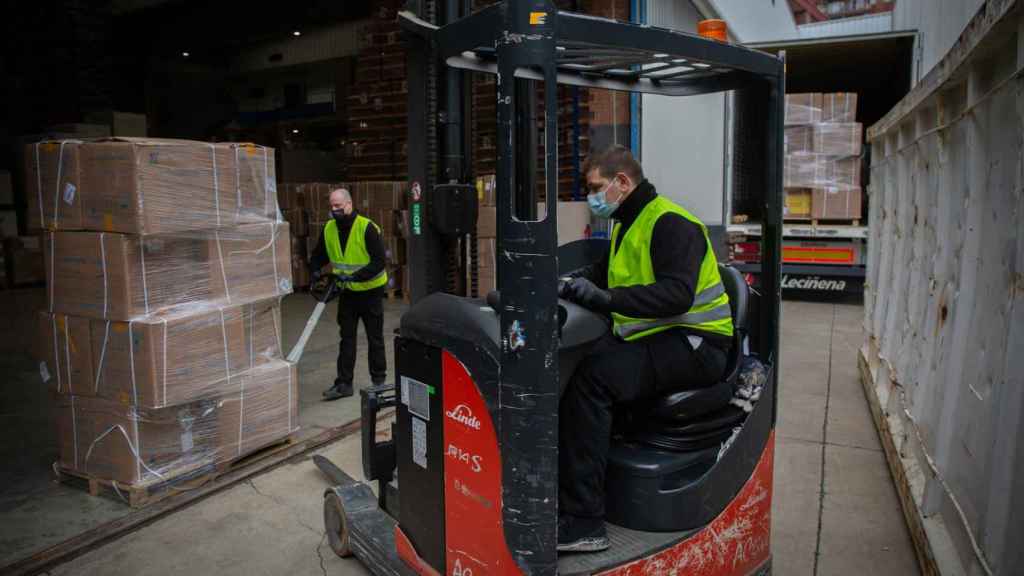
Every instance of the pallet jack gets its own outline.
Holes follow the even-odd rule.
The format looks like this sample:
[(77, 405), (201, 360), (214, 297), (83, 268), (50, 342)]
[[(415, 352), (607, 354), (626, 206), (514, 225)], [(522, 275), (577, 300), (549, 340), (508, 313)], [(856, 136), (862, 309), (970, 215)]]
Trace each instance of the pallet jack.
[[(409, 40), (410, 105), (428, 102), (438, 84), (448, 87), (444, 100), (457, 105), (458, 76), (437, 84), (431, 76), (431, 60), (445, 69), (497, 74), (497, 289), (483, 300), (429, 291), (429, 273), (413, 281), (413, 304), (403, 316), (395, 341), (395, 383), (361, 390), (363, 472), (379, 488), (353, 479), (320, 456), (315, 460), (333, 483), (324, 496), (324, 517), (330, 545), (341, 556), (355, 555), (373, 574), (473, 576), (515, 574), (698, 574), (718, 576), (763, 575), (771, 572), (770, 519), (778, 363), (784, 59), (694, 35), (560, 11), (548, 0), (508, 0), (468, 15), (447, 13), (444, 25), (432, 25), (432, 10), (398, 15)], [(546, 219), (535, 219), (536, 182), (524, 158), (520, 118), (534, 87), (517, 85), (535, 81), (543, 83), (543, 182), (548, 192), (557, 187), (557, 84), (675, 96), (731, 91), (749, 121), (734, 130), (734, 152), (745, 164), (735, 175), (761, 198), (763, 232), (760, 294), (750, 291), (738, 271), (721, 267), (737, 329), (728, 378), (709, 389), (671, 393), (625, 410), (612, 442), (607, 479), (607, 520), (612, 547), (605, 552), (559, 556), (556, 552), (558, 477), (558, 405), (560, 392), (591, 344), (609, 330), (607, 319), (556, 297), (559, 276), (594, 261), (609, 247), (603, 240), (586, 240), (558, 247), (556, 233), (556, 193), (547, 193)], [(427, 147), (410, 141), (410, 211), (414, 218), (409, 262), (436, 263), (443, 236), (464, 234), (476, 221), (475, 194), (445, 167), (448, 179), (428, 169)], [(763, 370), (761, 397), (742, 410), (731, 401), (753, 358)], [(378, 440), (377, 427), (381, 412), (394, 409), (391, 440)], [(430, 123), (430, 113), (410, 120), (410, 129)]]

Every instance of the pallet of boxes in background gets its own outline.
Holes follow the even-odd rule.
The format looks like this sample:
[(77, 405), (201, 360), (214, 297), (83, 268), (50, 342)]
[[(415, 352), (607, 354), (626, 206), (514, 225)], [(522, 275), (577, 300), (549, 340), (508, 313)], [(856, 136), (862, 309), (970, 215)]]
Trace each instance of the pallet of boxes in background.
[(288, 212), (288, 220), (279, 217), (273, 149), (251, 144), (198, 142), (141, 138), (111, 139), (30, 143), (25, 153), (31, 228), (42, 231), (42, 268), (46, 278), (47, 308), (38, 313), (36, 348), (41, 379), (48, 385), (55, 408), (59, 455), (55, 468), (61, 481), (142, 506), (213, 479), (246, 457), (288, 440), (298, 428), (298, 384), (296, 366), (283, 360), (280, 299), (293, 290), (293, 228), (304, 233), (307, 220)]
[(853, 93), (808, 93), (786, 95), (786, 108), (784, 184), (785, 189), (784, 218), (790, 221), (837, 221), (858, 224), (862, 213), (862, 181), (863, 125), (856, 122), (857, 95)]

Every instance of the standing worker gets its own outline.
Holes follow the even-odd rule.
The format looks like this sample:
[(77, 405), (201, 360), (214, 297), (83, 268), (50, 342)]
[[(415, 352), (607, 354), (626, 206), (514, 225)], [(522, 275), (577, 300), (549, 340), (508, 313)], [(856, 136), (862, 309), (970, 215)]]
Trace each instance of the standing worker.
[(369, 374), (374, 385), (382, 384), (386, 381), (387, 368), (383, 334), (383, 315), (382, 302), (388, 279), (385, 267), (385, 250), (378, 225), (355, 211), (350, 193), (344, 188), (338, 188), (330, 192), (331, 220), (327, 222), (311, 258), (310, 265), (314, 284), (322, 278), (322, 268), (329, 262), (331, 266), (332, 281), (337, 282), (340, 293), (337, 318), (340, 328), (340, 342), (337, 363), (337, 375), (332, 386), (323, 393), (324, 400), (334, 400), (353, 395), (353, 375), (356, 357), (357, 321), (362, 320), (368, 343)]
[(672, 390), (693, 389), (714, 385), (724, 378), (733, 330), (729, 303), (705, 227), (697, 218), (667, 198), (659, 196), (628, 149), (617, 146), (589, 158), (584, 169), (590, 207), (596, 216), (615, 219), (609, 253), (600, 261), (578, 272), (560, 287), (560, 295), (583, 306), (612, 316), (614, 330), (598, 342), (577, 368), (560, 402), (560, 440), (558, 550), (583, 552), (605, 550), (609, 545), (604, 523), (606, 464), (609, 450), (614, 406)]

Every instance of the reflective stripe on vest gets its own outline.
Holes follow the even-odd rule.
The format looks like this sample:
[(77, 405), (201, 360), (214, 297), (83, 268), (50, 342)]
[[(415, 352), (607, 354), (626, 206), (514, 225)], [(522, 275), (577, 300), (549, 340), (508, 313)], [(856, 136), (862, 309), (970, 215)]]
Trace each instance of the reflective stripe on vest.
[(613, 312), (614, 334), (626, 340), (633, 340), (678, 326), (685, 326), (712, 333), (731, 336), (733, 331), (729, 299), (719, 274), (717, 261), (705, 227), (696, 217), (669, 200), (660, 196), (648, 203), (624, 236), (620, 238), (621, 224), (617, 223), (613, 230), (608, 272), (608, 288), (653, 284), (656, 280), (650, 258), (650, 243), (653, 230), (658, 218), (667, 213), (675, 213), (700, 226), (707, 246), (696, 286), (697, 292), (689, 310), (683, 314), (662, 318), (633, 318)]
[[(336, 222), (332, 220), (326, 223), (323, 233), (326, 250), (331, 263), (333, 272), (339, 276), (353, 274), (370, 263), (370, 257), (365, 245), (365, 233), (368, 226), (373, 225), (379, 233), (379, 227), (374, 223), (361, 215), (357, 215), (352, 225), (344, 250), (342, 251), (339, 233)], [(339, 286), (351, 291), (365, 291), (384, 286), (388, 283), (388, 277), (386, 271), (382, 270), (378, 275), (368, 281), (343, 283), (339, 282)]]

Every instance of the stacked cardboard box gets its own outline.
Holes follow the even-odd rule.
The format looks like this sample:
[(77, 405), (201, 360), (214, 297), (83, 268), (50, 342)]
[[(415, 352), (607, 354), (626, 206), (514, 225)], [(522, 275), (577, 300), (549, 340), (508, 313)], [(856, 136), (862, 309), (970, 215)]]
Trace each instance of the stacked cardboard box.
[(828, 219), (852, 220), (860, 218), (862, 197), (861, 180), (861, 159), (864, 128), (856, 120), (857, 95), (853, 93), (828, 93), (788, 94), (786, 99), (784, 183), (786, 194), (784, 217), (789, 220)]
[(287, 437), (297, 428), (297, 381), (295, 367), (282, 359), (280, 297), (292, 291), (289, 223), (278, 218), (273, 149), (247, 144), (213, 144), (175, 140), (117, 138), (92, 141), (42, 142), (26, 149), (27, 197), (37, 206), (30, 219), (33, 227), (44, 228), (42, 251), (49, 306), (38, 314), (39, 371), (54, 394), (61, 467), (96, 478), (131, 485), (164, 481), (200, 467), (225, 462)]
[(307, 263), (320, 238), (324, 227), (330, 217), (329, 193), (338, 188), (346, 188), (352, 197), (355, 210), (378, 225), (385, 246), (387, 271), (389, 276), (389, 290), (401, 290), (406, 259), (405, 235), (401, 225), (407, 187), (406, 182), (372, 181), (373, 182), (283, 184), (279, 197), (285, 214), (289, 221), (301, 219), (307, 234), (299, 239), (298, 235), (293, 239), (294, 255), (297, 259), (301, 250), (301, 262), (293, 262), (297, 273), (308, 279)]

